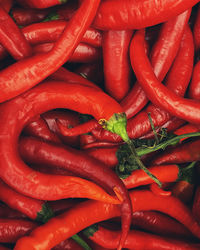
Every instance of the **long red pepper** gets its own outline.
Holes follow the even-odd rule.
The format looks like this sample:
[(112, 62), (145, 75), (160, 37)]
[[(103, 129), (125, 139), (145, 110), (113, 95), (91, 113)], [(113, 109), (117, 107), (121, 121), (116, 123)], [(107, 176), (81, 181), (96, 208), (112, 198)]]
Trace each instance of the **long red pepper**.
[[(18, 137), (23, 127), (35, 116), (52, 109), (61, 108), (71, 109), (83, 113), (87, 113), (92, 115), (99, 121), (103, 120), (108, 129), (121, 134), (125, 141), (129, 140), (126, 133), (126, 121), (123, 115), (121, 106), (113, 99), (100, 90), (81, 85), (73, 84), (69, 84), (62, 82), (50, 81), (39, 85), (22, 95), (2, 104), (0, 111), (4, 123), (0, 123), (0, 129), (4, 136), (0, 142), (1, 154), (1, 163), (2, 167), (0, 173), (3, 180), (20, 192), (33, 197), (46, 200), (49, 199), (59, 199), (67, 197), (63, 185), (68, 187), (68, 182), (75, 180), (76, 177), (46, 176), (30, 170), (21, 160), (16, 151)], [(122, 242), (125, 238), (128, 231), (131, 218), (131, 205), (127, 198), (127, 205), (123, 205), (123, 209), (126, 213)], [(77, 191), (83, 194), (86, 190), (75, 188), (77, 196)], [(90, 196), (92, 192), (92, 188), (89, 188)], [(13, 130), (13, 123), (17, 124), (16, 125)], [(98, 194), (93, 194), (93, 198)], [(79, 180), (79, 182), (83, 182), (83, 180)], [(86, 184), (82, 187), (86, 188)], [(111, 198), (109, 195), (107, 198)]]
[(176, 16), (195, 5), (195, 4), (199, 2), (198, 0), (178, 0), (180, 1), (172, 0), (148, 0), (144, 1), (132, 0), (131, 1), (127, 0), (122, 1), (120, 0), (107, 0), (102, 2), (99, 8), (96, 16), (93, 23), (95, 27), (105, 30), (112, 29), (118, 30), (129, 29), (138, 29), (158, 24), (168, 20)]
[(174, 147), (176, 148), (171, 148), (158, 155), (153, 161), (153, 164), (159, 165), (161, 164), (180, 163), (184, 163), (188, 162), (199, 161), (200, 159), (200, 154), (199, 149), (200, 145), (200, 141), (198, 138), (197, 140), (185, 143), (181, 145)]
[[(198, 244), (191, 243), (181, 240), (173, 239), (162, 236), (155, 235), (150, 233), (143, 232), (138, 230), (131, 230), (128, 235), (124, 245), (125, 248), (132, 249), (141, 249), (146, 250), (150, 249), (159, 250), (164, 250), (167, 248), (177, 250), (198, 250), (198, 249), (200, 245)], [(93, 225), (84, 231), (84, 234), (90, 239), (103, 247), (112, 249), (116, 249), (117, 244), (118, 244), (120, 233), (120, 231), (113, 230), (113, 231), (110, 230), (97, 225)]]
[[(96, 48), (87, 44), (81, 43), (76, 47), (76, 48), (73, 53), (69, 58), (68, 60), (69, 62), (84, 63), (89, 63), (98, 61), (101, 57), (101, 50), (98, 48)], [(39, 44), (34, 46), (33, 49), (33, 53), (36, 54), (48, 53), (49, 51), (53, 49), (54, 45), (54, 43), (42, 43), (44, 44)]]
[[(36, 23), (25, 27), (22, 30), (22, 31), (28, 42), (32, 44), (36, 44), (48, 42), (54, 42), (58, 40), (61, 34), (67, 26), (68, 22), (63, 20), (55, 20), (53, 21)], [(101, 45), (102, 37), (101, 32), (91, 27), (88, 27), (88, 28), (83, 36), (81, 41), (84, 43), (87, 43), (95, 47), (100, 47)]]
[(14, 243), (20, 238), (26, 235), (27, 235), (34, 229), (38, 226), (39, 226), (37, 223), (23, 219), (5, 219), (1, 218), (0, 221), (0, 242), (5, 243)]
[(75, 241), (71, 238), (68, 239), (63, 241), (51, 249), (54, 250), (76, 250), (74, 249), (79, 250), (83, 250), (83, 247), (81, 246)]
[(33, 8), (46, 8), (57, 5), (62, 4), (67, 2), (67, 0), (16, 0), (23, 6)]
[[(151, 63), (155, 74), (160, 81), (162, 81), (167, 73), (177, 53), (180, 46), (181, 41), (186, 25), (190, 16), (191, 10), (188, 10), (176, 17), (164, 23), (161, 27), (158, 38), (156, 42), (153, 46), (150, 57)], [(138, 81), (134, 85), (132, 89), (128, 94), (121, 102), (121, 104), (128, 118), (132, 117), (146, 105), (149, 100), (144, 91), (140, 85)]]
[[(61, 215), (53, 218), (43, 225), (39, 227), (30, 234), (30, 236), (21, 238), (16, 244), (14, 250), (33, 249), (50, 249), (64, 239), (68, 238), (87, 227), (95, 223), (115, 217), (120, 216), (120, 211), (118, 206), (101, 202), (93, 201), (86, 201), (88, 202), (83, 202), (72, 209)], [(133, 206), (133, 211), (156, 210), (167, 214), (179, 221), (189, 229), (195, 236), (200, 237), (200, 227), (193, 217), (189, 209), (181, 202), (177, 198), (173, 197), (163, 197), (155, 195), (149, 191), (145, 190), (138, 190), (136, 191), (131, 191), (130, 194)]]
[(183, 226), (183, 225), (172, 218), (171, 217), (159, 212), (155, 211), (137, 211), (139, 212), (134, 212), (132, 216), (132, 222), (133, 226), (151, 233), (164, 236), (166, 237), (170, 237), (182, 239), (185, 238), (185, 239), (189, 239), (193, 238), (193, 237), (190, 231)]
[(46, 222), (49, 218), (53, 216), (53, 212), (44, 201), (38, 200), (25, 196), (20, 193), (17, 192), (4, 183), (1, 179), (0, 181), (0, 200), (2, 201), (8, 205), (12, 208), (17, 210), (28, 216), (30, 218), (36, 220), (36, 219), (40, 221)]
[(104, 83), (106, 92), (111, 96), (118, 101), (122, 100), (128, 92), (130, 87), (131, 75), (131, 69), (130, 60), (128, 55), (129, 45), (133, 34), (133, 30), (124, 30), (116, 31), (111, 30), (103, 32), (103, 39), (102, 43), (103, 55), (104, 75), (105, 81)]
[(21, 31), (1, 5), (0, 6), (0, 42), (12, 56), (13, 57), (17, 60), (22, 59), (24, 58), (32, 55), (32, 49), (28, 42), (26, 40), (22, 32)]
[(131, 63), (138, 80), (145, 91), (148, 95), (150, 100), (155, 104), (169, 112), (171, 114), (192, 123), (200, 123), (200, 103), (187, 99), (180, 97), (175, 94), (159, 82), (153, 72), (149, 61), (145, 53), (144, 42), (144, 30), (136, 32), (132, 41), (130, 48), (130, 53)]
[[(91, 23), (94, 17), (100, 1), (98, 0), (86, 0), (82, 2), (80, 7), (76, 13), (69, 22), (67, 27), (60, 38), (56, 43), (53, 49), (49, 52), (45, 54), (38, 55), (25, 59), (13, 64), (0, 72), (0, 84), (2, 91), (1, 90), (0, 102), (3, 102), (13, 97), (18, 95), (23, 92), (37, 84), (54, 72), (64, 63), (66, 62), (79, 43), (83, 35), (88, 27)], [(8, 76), (12, 73), (12, 78)]]
[(0, 205), (0, 218), (16, 219), (22, 219), (26, 218), (27, 220), (27, 216), (20, 212), (14, 209), (13, 209), (5, 204), (3, 203), (1, 204)]

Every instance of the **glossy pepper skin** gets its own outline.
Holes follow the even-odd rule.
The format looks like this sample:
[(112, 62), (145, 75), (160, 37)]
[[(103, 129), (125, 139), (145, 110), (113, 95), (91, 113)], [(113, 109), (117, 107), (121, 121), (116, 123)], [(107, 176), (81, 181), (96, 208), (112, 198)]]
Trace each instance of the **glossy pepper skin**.
[(200, 103), (193, 100), (183, 98), (178, 96), (171, 91), (167, 88), (160, 82), (158, 80), (154, 74), (151, 67), (150, 63), (145, 53), (144, 46), (144, 30), (139, 30), (141, 31), (136, 32), (132, 41), (130, 48), (130, 53), (131, 63), (138, 80), (142, 86), (149, 98), (153, 103), (161, 108), (165, 109), (167, 111), (172, 115), (176, 116), (182, 119), (190, 122), (196, 124), (200, 124)]
[(98, 11), (93, 23), (96, 28), (104, 30), (113, 29), (113, 30), (134, 29), (140, 29), (146, 27), (155, 25), (168, 20), (176, 16), (195, 5), (195, 4), (199, 2), (198, 0), (155, 0), (146, 0), (142, 1), (134, 0), (123, 0), (125, 1), (117, 0), (106, 0), (101, 3)]
[[(55, 45), (53, 49), (49, 52), (45, 54), (37, 55), (20, 61), (11, 65), (5, 69), (0, 72), (0, 86), (2, 83), (2, 91), (0, 97), (0, 102), (3, 102), (11, 98), (20, 94), (34, 86), (43, 80), (48, 76), (54, 72), (67, 61), (71, 54), (75, 49), (79, 43), (83, 35), (88, 27), (91, 23), (94, 17), (99, 4), (99, 0), (86, 0), (82, 2), (80, 7), (76, 13), (70, 21), (67, 27), (60, 38)], [(12, 78), (9, 77), (12, 71)]]
[[(87, 201), (81, 203), (74, 207), (70, 210), (57, 217), (55, 217), (50, 220), (45, 224), (39, 227), (31, 233), (28, 237), (24, 237), (19, 240), (14, 249), (16, 250), (35, 249), (50, 249), (61, 241), (65, 238), (69, 238), (70, 236), (95, 223), (119, 216), (121, 211), (117, 205), (107, 204), (102, 202), (92, 201)], [(177, 198), (173, 197), (163, 197), (155, 195), (151, 192), (147, 190), (136, 190), (130, 192), (130, 195), (133, 206), (133, 211), (156, 210), (164, 213), (169, 215), (177, 220), (187, 227), (195, 236), (200, 237), (200, 227), (192, 215), (190, 210), (181, 202)]]
[(62, 4), (67, 2), (67, 0), (17, 0), (20, 4), (26, 7), (35, 8), (40, 8), (38, 9), (42, 8), (40, 9), (51, 7), (57, 5)]

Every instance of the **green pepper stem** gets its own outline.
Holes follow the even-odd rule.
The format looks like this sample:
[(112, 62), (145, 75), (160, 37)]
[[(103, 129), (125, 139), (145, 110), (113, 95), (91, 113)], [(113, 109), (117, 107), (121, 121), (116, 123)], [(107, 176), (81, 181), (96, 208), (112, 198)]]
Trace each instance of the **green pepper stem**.
[(92, 249), (81, 237), (76, 234), (71, 237), (74, 241), (76, 241), (81, 247), (82, 245), (83, 249), (88, 250), (92, 250)]

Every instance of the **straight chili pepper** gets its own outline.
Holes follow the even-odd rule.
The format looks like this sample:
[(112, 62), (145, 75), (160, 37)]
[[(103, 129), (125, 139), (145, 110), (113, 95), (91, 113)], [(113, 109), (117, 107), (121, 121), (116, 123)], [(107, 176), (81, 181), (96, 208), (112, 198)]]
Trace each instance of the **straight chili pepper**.
[[(87, 44), (81, 43), (79, 43), (79, 44), (76, 48), (73, 53), (68, 60), (69, 62), (84, 63), (89, 63), (98, 61), (101, 57), (101, 50), (98, 48), (96, 48)], [(39, 44), (34, 46), (33, 49), (33, 54), (38, 54), (47, 53), (54, 48), (54, 43), (42, 43), (44, 44)]]
[[(86, 0), (82, 2), (80, 7), (76, 13), (69, 22), (68, 26), (64, 31), (52, 50), (45, 54), (38, 55), (25, 59), (13, 64), (0, 72), (0, 86), (2, 83), (0, 102), (3, 102), (11, 98), (20, 94), (29, 89), (40, 82), (48, 76), (57, 70), (62, 64), (66, 62), (79, 43), (83, 35), (88, 27), (91, 23), (94, 17), (100, 1), (98, 0)], [(12, 78), (9, 77), (12, 71)]]
[(153, 72), (149, 61), (145, 53), (144, 46), (144, 30), (143, 30), (135, 33), (135, 34), (130, 47), (130, 53), (131, 63), (138, 80), (145, 91), (148, 95), (150, 100), (155, 104), (169, 112), (171, 114), (192, 123), (200, 123), (200, 103), (187, 99), (180, 97), (175, 94), (166, 87), (160, 83), (156, 77)]
[[(2, 167), (0, 173), (3, 180), (17, 190), (27, 195), (45, 200), (66, 198), (66, 192), (63, 186), (71, 186), (70, 181), (74, 183), (75, 179), (80, 182), (85, 182), (85, 185), (79, 189), (78, 186), (75, 190), (84, 194), (87, 188), (86, 181), (78, 179), (74, 177), (58, 176), (52, 177), (50, 176), (46, 177), (43, 175), (29, 169), (21, 160), (16, 151), (18, 137), (23, 127), (34, 117), (49, 110), (59, 108), (65, 108), (74, 110), (81, 113), (87, 113), (92, 115), (100, 122), (103, 120), (104, 125), (110, 130), (121, 135), (125, 141), (129, 142), (126, 131), (126, 120), (121, 107), (117, 102), (102, 91), (82, 85), (72, 84), (68, 84), (63, 82), (50, 81), (39, 85), (22, 95), (2, 104), (0, 112), (4, 121), (1, 125), (0, 129), (3, 135), (5, 135), (0, 142), (1, 154), (2, 159), (1, 161)], [(123, 241), (127, 234), (131, 219), (131, 207), (129, 199), (127, 197), (122, 205), (124, 211), (126, 215), (124, 215), (125, 224), (123, 230)], [(117, 200), (104, 193), (103, 198), (102, 195), (98, 198), (105, 199), (105, 195), (114, 202)], [(95, 195), (91, 187), (86, 192), (88, 195), (88, 191), (93, 194), (93, 198), (97, 197), (97, 192)], [(15, 129), (11, 132), (10, 128), (12, 123), (16, 124)], [(88, 186), (93, 184), (88, 182)], [(96, 184), (93, 188), (97, 189)], [(21, 169), (18, 171), (13, 169)], [(8, 153), (10, 156), (6, 157)]]
[[(62, 33), (66, 27), (68, 23), (67, 21), (61, 20), (52, 20), (54, 21), (36, 23), (31, 25), (29, 25), (23, 28), (22, 31), (28, 42), (33, 45), (41, 43), (49, 42), (53, 42), (57, 41)], [(83, 36), (81, 42), (89, 44), (95, 47), (101, 47), (102, 36), (100, 31), (97, 30), (91, 27), (88, 27), (88, 28)]]
[[(50, 249), (64, 239), (68, 238), (72, 235), (95, 223), (119, 216), (120, 215), (120, 211), (118, 206), (111, 204), (107, 204), (102, 202), (92, 201), (83, 202), (72, 209), (61, 215), (53, 218), (43, 225), (34, 230), (28, 237), (23, 237), (16, 243), (15, 250), (32, 249)], [(145, 190), (136, 190), (130, 192), (130, 196), (132, 201), (133, 207), (133, 211), (156, 210), (167, 214), (171, 216), (180, 222), (188, 228), (195, 236), (200, 237), (200, 227), (193, 217), (189, 209), (180, 201), (176, 198), (171, 196), (169, 197), (163, 197), (155, 195), (149, 191)]]
[(102, 2), (94, 19), (93, 24), (96, 28), (106, 30), (110, 29), (114, 30), (135, 29), (140, 29), (146, 27), (155, 25), (166, 21), (172, 18), (189, 9), (200, 1), (196, 0), (182, 0), (178, 1), (172, 0), (148, 0), (144, 1), (130, 0), (132, 1), (126, 0), (123, 1), (119, 0), (107, 0)]
[(38, 226), (39, 226), (37, 223), (23, 219), (5, 219), (1, 218), (0, 221), (0, 242), (3, 243), (14, 243), (20, 238), (26, 235), (27, 235), (34, 229)]
[[(130, 231), (125, 242), (124, 247), (128, 249), (141, 249), (146, 250), (150, 249), (159, 250), (164, 250), (168, 248), (170, 249), (185, 250), (198, 250), (198, 249), (200, 245), (198, 244), (194, 244), (181, 240), (165, 238), (164, 236), (160, 236), (149, 233), (144, 232), (137, 230), (130, 230)], [(102, 227), (97, 224), (91, 226), (83, 231), (84, 233), (87, 237), (101, 246), (106, 248), (115, 249), (118, 243), (120, 234), (120, 231), (106, 229), (106, 228)]]
[(200, 157), (199, 146), (200, 148), (200, 141), (198, 138), (197, 140), (189, 142), (187, 142), (174, 148), (167, 149), (153, 160), (152, 164), (160, 165), (161, 164), (180, 163), (184, 163), (188, 162), (199, 161)]
[(50, 218), (53, 216), (53, 212), (49, 206), (43, 201), (34, 199), (23, 195), (17, 192), (7, 185), (1, 180), (0, 181), (0, 200), (7, 204), (8, 205), (12, 208), (17, 210), (28, 216), (29, 218), (40, 221), (45, 222)]
[(130, 60), (128, 55), (129, 45), (133, 34), (133, 30), (124, 30), (116, 31), (110, 30), (104, 32), (103, 35), (102, 50), (103, 48), (103, 57), (104, 73), (105, 81), (104, 83), (106, 92), (111, 96), (118, 101), (122, 100), (126, 95), (130, 89), (130, 85), (131, 69)]
[[(153, 68), (155, 74), (160, 81), (162, 81), (167, 73), (178, 51), (184, 31), (190, 16), (191, 10), (188, 10), (176, 17), (164, 23), (161, 27), (158, 38), (156, 42), (153, 46), (150, 56), (151, 64)], [(144, 91), (137, 80), (132, 89), (124, 99), (122, 100), (121, 104), (124, 109), (127, 116), (129, 118), (133, 116), (137, 113), (146, 105), (149, 100)]]
[(51, 7), (56, 5), (63, 4), (67, 2), (67, 0), (18, 0), (16, 1), (22, 5), (22, 6), (27, 7), (33, 8), (37, 8), (41, 9)]
[(31, 56), (32, 52), (32, 48), (26, 40), (22, 32), (21, 31), (1, 5), (0, 6), (0, 42), (12, 56), (13, 58), (17, 60), (22, 59), (26, 57)]

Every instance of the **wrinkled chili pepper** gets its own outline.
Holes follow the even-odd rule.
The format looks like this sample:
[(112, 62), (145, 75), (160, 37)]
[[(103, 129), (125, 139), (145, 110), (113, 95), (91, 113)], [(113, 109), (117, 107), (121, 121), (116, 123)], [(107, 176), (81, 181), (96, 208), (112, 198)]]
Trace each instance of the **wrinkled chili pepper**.
[(198, 0), (182, 0), (178, 1), (172, 0), (161, 0), (157, 1), (153, 0), (142, 1), (132, 0), (133, 1), (125, 0), (123, 2), (120, 0), (106, 0), (101, 3), (96, 16), (93, 22), (93, 24), (96, 28), (106, 30), (111, 29), (116, 30), (131, 29), (140, 29), (146, 27), (155, 25), (161, 23), (170, 19), (176, 16), (195, 5), (195, 4), (199, 2)]
[[(87, 201), (81, 203), (61, 215), (51, 219), (45, 224), (39, 227), (33, 231), (29, 236), (21, 238), (17, 243), (14, 249), (17, 250), (30, 249), (36, 249), (38, 248), (48, 250), (46, 249), (50, 249), (64, 239), (68, 238), (72, 235), (95, 223), (109, 219), (120, 215), (120, 210), (117, 205), (102, 203), (104, 202), (91, 201)], [(188, 228), (195, 236), (200, 237), (200, 227), (192, 215), (190, 210), (178, 199), (172, 196), (166, 197), (157, 196), (149, 191), (145, 190), (136, 190), (130, 192), (130, 196), (132, 201), (133, 207), (133, 211), (156, 210), (167, 214), (171, 216), (180, 222)]]
[[(69, 84), (61, 82), (50, 81), (39, 85), (24, 94), (5, 103), (1, 107), (2, 119), (4, 119), (1, 129), (3, 135), (9, 134), (8, 135), (9, 140), (6, 140), (7, 150), (5, 147), (3, 138), (0, 142), (3, 148), (1, 155), (2, 158), (1, 163), (5, 169), (1, 168), (0, 175), (4, 181), (26, 195), (46, 200), (53, 199), (66, 198), (66, 194), (63, 190), (63, 185), (71, 186), (70, 181), (74, 182), (75, 177), (58, 176), (45, 178), (45, 176), (36, 172), (30, 170), (20, 159), (15, 150), (18, 137), (23, 127), (35, 116), (45, 112), (45, 111), (57, 108), (68, 108), (83, 113), (89, 113), (95, 117), (98, 121), (102, 119), (108, 127), (108, 129), (121, 134), (124, 140), (128, 142), (125, 125), (126, 125), (126, 121), (123, 115), (121, 106), (113, 99), (101, 91), (85, 86), (74, 84)], [(129, 228), (129, 223), (131, 219), (131, 206), (128, 197), (124, 200), (126, 205), (122, 205), (124, 213), (126, 211), (124, 218), (126, 222), (123, 231), (123, 240), (124, 240)], [(77, 178), (77, 186), (78, 182), (85, 182), (82, 188), (75, 188), (76, 194), (71, 194), (77, 197), (78, 193), (80, 192), (85, 195), (89, 194), (88, 191), (93, 194), (93, 198), (98, 197), (93, 192), (92, 187), (86, 191), (86, 181)], [(13, 132), (12, 137), (9, 125), (12, 119), (13, 123), (17, 123)], [(105, 195), (113, 201), (117, 200), (104, 193), (104, 195), (98, 198), (105, 199)], [(20, 175), (17, 175), (18, 171), (14, 171), (15, 167), (20, 169)], [(10, 156), (7, 158), (5, 154), (4, 155), (5, 150)], [(67, 192), (68, 197), (70, 197), (70, 193)], [(16, 181), (11, 181), (13, 177)], [(17, 184), (21, 182), (21, 186)], [(88, 185), (92, 185), (92, 183), (88, 183)], [(97, 188), (95, 184), (93, 188)], [(53, 190), (50, 189), (54, 186)], [(7, 161), (9, 157), (9, 163)], [(40, 184), (38, 189), (38, 183)], [(117, 192), (120, 194), (120, 190)], [(19, 114), (21, 114), (19, 119)]]
[(28, 42), (26, 40), (23, 34), (16, 24), (14, 22), (12, 19), (4, 9), (4, 8), (0, 6), (0, 42), (12, 56), (14, 59), (19, 60), (32, 55), (32, 49)]
[[(164, 250), (167, 248), (171, 249), (190, 250), (196, 250), (198, 249), (200, 245), (198, 244), (194, 244), (181, 240), (165, 238), (164, 236), (160, 236), (149, 233), (144, 232), (137, 230), (131, 230), (128, 235), (124, 245), (125, 248), (132, 249), (142, 249), (146, 250), (150, 249), (159, 250)], [(96, 224), (92, 226), (91, 226), (83, 231), (86, 236), (95, 242), (103, 247), (108, 248), (115, 249), (118, 244), (119, 239), (120, 235), (120, 231), (114, 230), (110, 230)]]
[(20, 238), (24, 236), (29, 234), (30, 232), (38, 226), (39, 226), (36, 222), (30, 221), (23, 219), (10, 219), (0, 218), (0, 242), (3, 243), (14, 243)]
[[(86, 30), (91, 23), (98, 7), (99, 0), (86, 0), (82, 2), (80, 7), (76, 13), (69, 22), (68, 26), (64, 31), (52, 50), (48, 53), (34, 56), (20, 61), (11, 65), (0, 72), (0, 83), (2, 84), (0, 102), (4, 102), (4, 101), (16, 96), (37, 84), (54, 72), (67, 61), (71, 54), (77, 46)], [(12, 71), (12, 78), (8, 77)]]
[[(67, 21), (61, 20), (55, 20), (41, 23), (37, 23), (27, 26), (22, 29), (22, 31), (28, 42), (32, 44), (33, 45), (48, 42), (53, 42), (57, 41), (62, 33), (66, 27), (68, 23)], [(102, 37), (101, 32), (93, 28), (89, 27), (86, 31), (82, 38), (81, 42), (89, 44), (95, 47), (101, 47), (101, 43)]]
[(144, 46), (144, 30), (135, 33), (135, 34), (130, 47), (130, 53), (131, 63), (138, 80), (145, 91), (148, 95), (150, 100), (155, 104), (169, 112), (171, 114), (187, 121), (198, 124), (200, 120), (200, 105), (199, 103), (189, 99), (185, 99), (175, 94), (163, 85), (158, 80), (154, 74), (151, 67), (150, 63), (145, 53)]
[(133, 30), (124, 30), (116, 31), (110, 30), (103, 33), (102, 47), (103, 51), (104, 78), (105, 91), (111, 96), (118, 101), (122, 100), (128, 92), (130, 88), (131, 69), (130, 60), (128, 55), (129, 45), (133, 34)]
[(27, 7), (33, 8), (37, 8), (41, 9), (51, 7), (56, 5), (63, 4), (67, 2), (67, 0), (47, 0), (49, 1), (43, 0), (18, 0), (16, 1), (22, 5), (22, 6)]
[(166, 150), (160, 154), (153, 160), (152, 164), (160, 165), (161, 164), (180, 163), (184, 163), (188, 162), (199, 161), (200, 157), (199, 146), (200, 148), (200, 141), (198, 138), (197, 140), (189, 142), (187, 142), (174, 148), (170, 148)]
[(49, 206), (43, 201), (37, 200), (23, 195), (17, 192), (13, 189), (7, 185), (1, 180), (0, 181), (0, 200), (7, 204), (8, 205), (12, 208), (17, 210), (28, 216), (29, 218), (40, 221), (45, 222), (50, 218), (53, 216), (53, 212)]
[[(164, 23), (161, 27), (157, 41), (154, 44), (150, 56), (151, 64), (158, 79), (162, 81), (167, 73), (178, 51), (181, 41), (187, 23), (190, 16), (191, 11), (187, 10), (182, 14)], [(129, 118), (133, 116), (139, 112), (147, 103), (149, 99), (143, 90), (138, 81), (134, 85), (132, 89), (128, 94), (122, 101), (121, 104), (124, 109), (127, 116)]]

